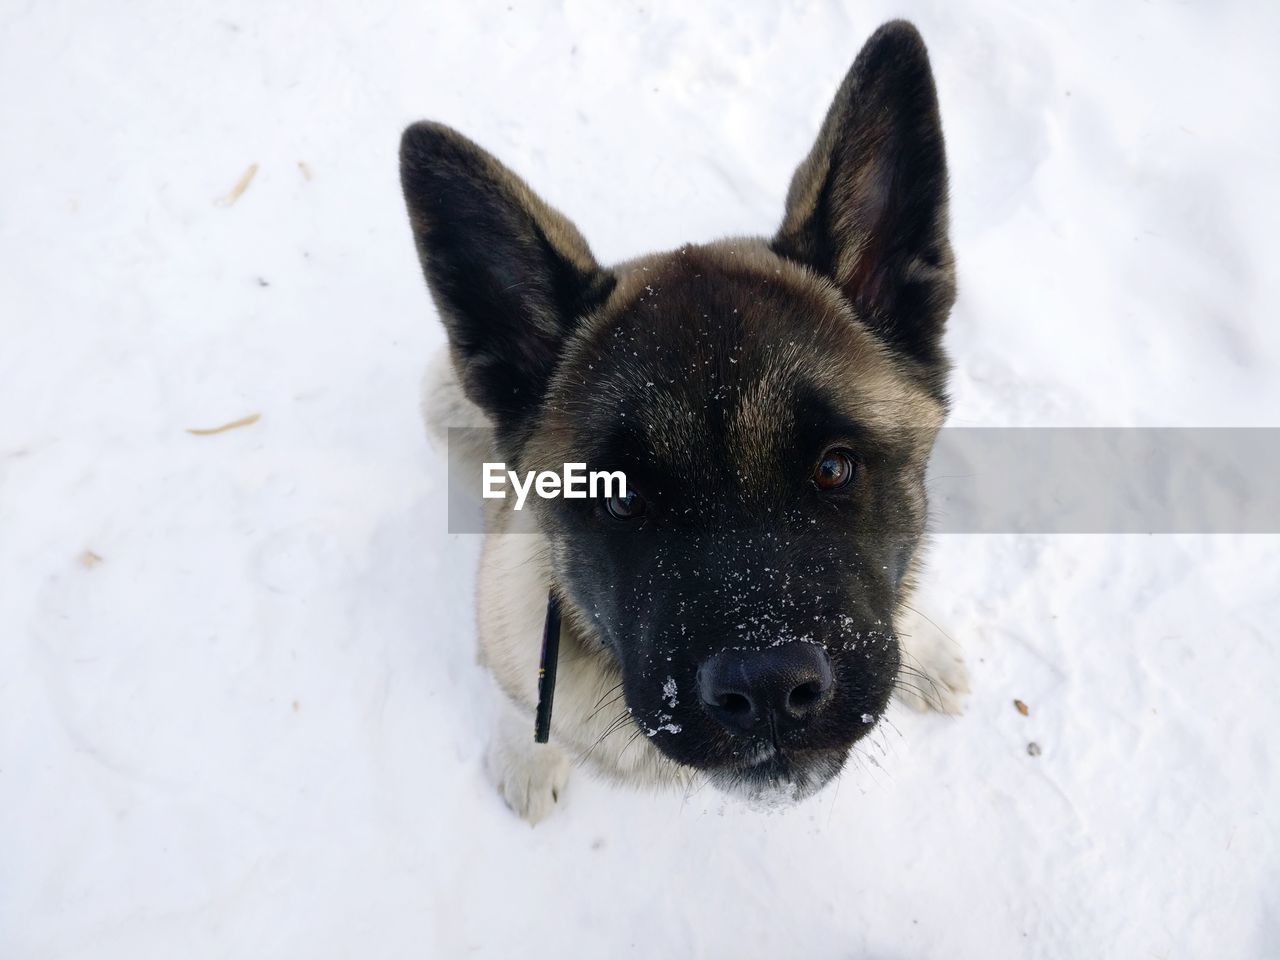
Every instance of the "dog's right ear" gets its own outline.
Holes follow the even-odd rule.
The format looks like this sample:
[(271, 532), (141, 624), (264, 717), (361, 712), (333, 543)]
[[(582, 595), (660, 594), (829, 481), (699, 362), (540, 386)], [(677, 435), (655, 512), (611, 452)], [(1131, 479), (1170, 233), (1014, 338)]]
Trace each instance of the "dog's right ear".
[(454, 364), (465, 393), (491, 417), (501, 443), (514, 441), (538, 409), (565, 338), (578, 319), (608, 295), (614, 278), (597, 264), (585, 240), (569, 220), (538, 198), (521, 179), (474, 143), (444, 125), (425, 122), (412, 125), (403, 134), (400, 153), (401, 180), (416, 245), (429, 288), (448, 333)]

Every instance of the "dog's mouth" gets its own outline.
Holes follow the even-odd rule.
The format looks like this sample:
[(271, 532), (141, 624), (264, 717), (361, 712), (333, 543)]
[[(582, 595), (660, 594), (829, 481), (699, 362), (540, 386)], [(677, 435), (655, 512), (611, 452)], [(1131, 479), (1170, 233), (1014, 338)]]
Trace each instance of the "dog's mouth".
[(756, 746), (738, 765), (721, 767), (708, 771), (712, 784), (722, 791), (746, 800), (753, 805), (769, 808), (792, 805), (814, 795), (839, 774), (847, 756), (847, 750), (807, 750), (781, 749), (769, 744)]

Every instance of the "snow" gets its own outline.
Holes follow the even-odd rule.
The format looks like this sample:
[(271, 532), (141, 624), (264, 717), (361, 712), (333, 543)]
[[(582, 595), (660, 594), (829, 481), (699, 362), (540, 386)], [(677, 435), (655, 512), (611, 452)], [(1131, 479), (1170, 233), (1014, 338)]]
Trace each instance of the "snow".
[(674, 677), (668, 676), (664, 681), (662, 688), (662, 697), (668, 706), (674, 708), (678, 703), (678, 688)]
[[(931, 46), (948, 137), (961, 294), (950, 328), (957, 425), (1275, 426), (1280, 405), (1278, 117), (1280, 6), (1254, 3), (896, 4), (401, 4), (138, 4), (9, 3), (0, 13), (0, 345), (0, 958), (527, 956), (1252, 957), (1280, 954), (1277, 588), (1280, 560), (1275, 536), (940, 536), (920, 605), (965, 647), (975, 691), (959, 720), (892, 710), (839, 784), (788, 812), (747, 810), (712, 791), (652, 797), (575, 775), (563, 809), (533, 831), (507, 812), (481, 772), (488, 687), (473, 659), (471, 600), (477, 538), (445, 534), (444, 467), (417, 422), (417, 380), (442, 338), (417, 268), (397, 187), (398, 131), (422, 116), (450, 122), (496, 153), (577, 221), (603, 260), (776, 225), (787, 183), (860, 43), (885, 18), (911, 16)], [(260, 421), (208, 437), (189, 434), (255, 413)], [(258, 171), (236, 201), (219, 206), (253, 163)]]

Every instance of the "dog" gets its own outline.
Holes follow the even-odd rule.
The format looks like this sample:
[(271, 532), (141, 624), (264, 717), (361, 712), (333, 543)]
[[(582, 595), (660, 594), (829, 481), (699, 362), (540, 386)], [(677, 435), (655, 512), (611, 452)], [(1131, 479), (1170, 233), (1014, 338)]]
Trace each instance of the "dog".
[[(969, 680), (953, 644), (910, 608), (926, 526), (925, 465), (947, 409), (943, 327), (955, 297), (955, 271), (948, 233), (946, 160), (937, 97), (925, 45), (914, 26), (900, 21), (881, 26), (859, 52), (787, 194), (781, 226), (772, 237), (719, 240), (602, 267), (575, 226), (486, 151), (447, 126), (422, 121), (403, 132), (399, 166), (413, 239), (450, 347), (425, 380), (424, 413), (433, 432), (466, 425), (472, 449), (449, 452), (473, 463), (499, 461), (527, 472), (582, 462), (624, 472), (628, 489), (607, 499), (537, 499), (525, 511), (490, 510), (477, 582), (479, 657), (506, 696), (485, 765), (507, 805), (532, 824), (548, 815), (563, 796), (573, 759), (624, 783), (690, 785), (704, 781), (759, 802), (799, 801), (836, 777), (857, 742), (876, 728), (894, 692), (913, 706), (958, 713)], [(550, 590), (563, 610), (562, 645), (549, 744), (533, 742), (541, 631)]]

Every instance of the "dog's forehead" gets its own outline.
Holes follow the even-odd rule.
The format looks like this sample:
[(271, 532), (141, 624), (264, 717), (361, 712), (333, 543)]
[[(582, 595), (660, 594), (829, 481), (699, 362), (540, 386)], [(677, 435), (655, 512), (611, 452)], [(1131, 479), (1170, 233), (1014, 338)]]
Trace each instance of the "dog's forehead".
[(922, 427), (941, 417), (935, 402), (903, 376), (884, 347), (859, 323), (831, 286), (805, 269), (774, 255), (759, 241), (726, 241), (710, 246), (692, 246), (625, 266), (609, 303), (580, 331), (553, 388), (553, 403), (580, 451), (602, 435), (624, 433), (655, 465), (681, 480), (694, 481), (730, 471), (747, 484), (776, 472), (779, 453), (791, 444), (804, 398), (821, 397), (827, 406), (871, 429), (907, 422)]

